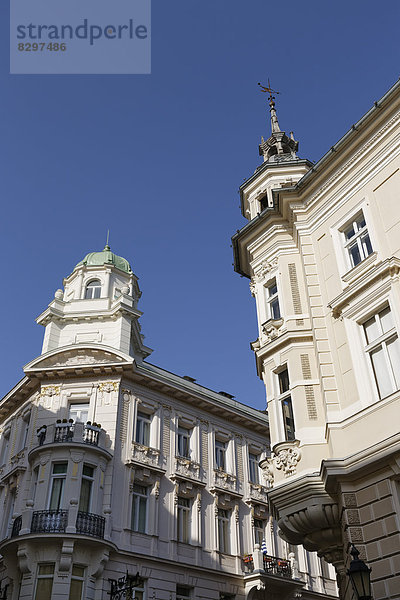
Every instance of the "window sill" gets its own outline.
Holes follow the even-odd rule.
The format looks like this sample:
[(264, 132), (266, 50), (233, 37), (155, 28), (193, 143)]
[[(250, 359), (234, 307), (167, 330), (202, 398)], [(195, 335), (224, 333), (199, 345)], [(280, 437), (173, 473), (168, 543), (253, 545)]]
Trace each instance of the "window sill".
[(371, 266), (375, 263), (377, 256), (377, 252), (373, 252), (366, 258), (362, 260), (359, 264), (352, 268), (344, 274), (341, 278), (343, 282), (349, 284), (362, 275)]

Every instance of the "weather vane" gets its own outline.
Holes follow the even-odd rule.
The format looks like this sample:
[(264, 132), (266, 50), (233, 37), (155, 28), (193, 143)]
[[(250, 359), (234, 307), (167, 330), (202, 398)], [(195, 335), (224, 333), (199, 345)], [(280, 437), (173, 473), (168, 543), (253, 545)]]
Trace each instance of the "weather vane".
[(273, 90), (270, 85), (270, 81), (268, 77), (268, 86), (263, 86), (259, 81), (258, 83), (263, 93), (269, 93), (269, 99), (271, 102), (274, 98), (273, 94), (279, 94), (279, 91)]

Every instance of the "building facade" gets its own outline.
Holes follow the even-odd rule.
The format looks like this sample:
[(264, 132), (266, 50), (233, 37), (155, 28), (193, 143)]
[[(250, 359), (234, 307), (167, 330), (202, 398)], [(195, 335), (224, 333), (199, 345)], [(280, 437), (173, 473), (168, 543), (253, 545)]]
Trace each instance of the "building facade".
[[(144, 343), (139, 324), (139, 286), (128, 262), (110, 251), (108, 246), (101, 252), (88, 254), (75, 268), (37, 322), (45, 327), (42, 354), (24, 367), (25, 377), (0, 401), (0, 486), (1, 528), (0, 597), (10, 600), (97, 600), (124, 598), (125, 575), (134, 580), (135, 600), (230, 600), (303, 597), (307, 600), (335, 597), (334, 573), (324, 561), (302, 549), (296, 550), (277, 536), (277, 529), (268, 509), (268, 482), (263, 479), (259, 464), (270, 455), (268, 418), (265, 413), (241, 404), (228, 394), (205, 389), (189, 377), (179, 377), (145, 361), (151, 351)], [(259, 548), (265, 539), (266, 552)]]
[(272, 455), (261, 463), (272, 485), (269, 496), (283, 539), (317, 552), (336, 568), (341, 599), (353, 597), (347, 576), (350, 544), (354, 543), (372, 569), (374, 599), (400, 599), (400, 343), (398, 337), (400, 329), (400, 86), (397, 82), (386, 95), (341, 138), (316, 165), (297, 156), (298, 142), (280, 130), (273, 97), (270, 91), (271, 136), (259, 146), (264, 162), (240, 188), (242, 212), (249, 222), (233, 237), (236, 271), (250, 278), (250, 287), (257, 306), (259, 337), (251, 344), (255, 354), (258, 374), (265, 382), (270, 423)]

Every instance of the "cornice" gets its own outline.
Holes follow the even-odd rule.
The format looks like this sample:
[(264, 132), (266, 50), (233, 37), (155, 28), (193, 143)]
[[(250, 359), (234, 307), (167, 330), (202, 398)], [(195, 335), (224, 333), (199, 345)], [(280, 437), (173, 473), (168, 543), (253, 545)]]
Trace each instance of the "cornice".
[(400, 271), (400, 259), (394, 257), (386, 259), (379, 264), (371, 268), (369, 272), (365, 273), (357, 280), (352, 282), (352, 284), (340, 294), (328, 303), (328, 307), (332, 310), (333, 316), (336, 318), (340, 316), (344, 308), (353, 298), (361, 293), (365, 289), (372, 285), (373, 282), (386, 276), (392, 277), (398, 275)]

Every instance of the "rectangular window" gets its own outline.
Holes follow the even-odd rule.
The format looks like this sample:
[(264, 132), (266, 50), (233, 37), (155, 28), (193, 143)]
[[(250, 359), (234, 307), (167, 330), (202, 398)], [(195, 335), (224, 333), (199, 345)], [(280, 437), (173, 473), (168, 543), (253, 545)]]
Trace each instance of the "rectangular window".
[(144, 600), (144, 581), (142, 580), (140, 580), (138, 586), (134, 588), (134, 591), (132, 600)]
[(226, 446), (227, 446), (226, 442), (221, 442), (223, 441), (216, 440), (215, 443), (215, 456), (216, 464), (217, 468), (221, 470), (226, 471)]
[(267, 286), (267, 313), (269, 319), (280, 319), (281, 315), (280, 310), (277, 285), (275, 280)]
[(6, 464), (8, 456), (9, 447), (10, 435), (10, 430), (8, 430), (7, 435), (3, 434), (2, 436), (2, 440), (0, 460), (0, 465)]
[(282, 408), (283, 421), (285, 437), (286, 441), (290, 441), (295, 440), (295, 427), (290, 388), (288, 369), (285, 369), (278, 373), (279, 391), (280, 393), (279, 398)]
[(190, 539), (190, 500), (186, 498), (178, 497), (177, 522), (177, 538), (179, 542), (189, 543)]
[(144, 446), (148, 447), (150, 444), (150, 436), (151, 416), (141, 412), (137, 412), (136, 427), (135, 442)]
[(64, 463), (53, 463), (50, 487), (50, 491), (49, 504), (48, 508), (51, 510), (61, 510), (65, 483), (68, 463)]
[(178, 427), (177, 446), (177, 452), (178, 456), (186, 458), (190, 458), (190, 430), (182, 427)]
[(82, 567), (73, 564), (72, 568), (71, 583), (70, 587), (69, 600), (82, 600), (83, 594), (85, 569)]
[(29, 429), (30, 421), (30, 414), (29, 414), (24, 418), (22, 419), (21, 430), (19, 445), (19, 451), (23, 450), (27, 445)]
[(89, 403), (73, 403), (75, 404), (70, 404), (69, 409), (69, 419), (72, 419), (74, 422), (87, 423), (89, 414)]
[(259, 544), (261, 549), (261, 546), (262, 543), (265, 538), (265, 524), (263, 520), (261, 519), (254, 519), (254, 531), (255, 543)]
[(177, 585), (176, 588), (176, 600), (190, 600), (191, 598), (191, 592), (192, 588), (185, 586), (181, 585)]
[(132, 489), (133, 493), (132, 500), (131, 527), (133, 531), (142, 533), (146, 533), (147, 515), (148, 493), (148, 489), (147, 487), (134, 484)]
[(251, 483), (258, 484), (259, 482), (259, 469), (258, 465), (259, 461), (259, 456), (256, 455), (252, 453), (249, 453), (249, 480)]
[(349, 257), (350, 265), (354, 267), (370, 255), (373, 251), (363, 212), (361, 211), (343, 228), (344, 242), (344, 246)]
[(369, 356), (376, 382), (380, 398), (384, 398), (400, 388), (400, 345), (392, 314), (388, 306), (366, 321), (363, 326), (366, 344), (365, 349)]
[(83, 467), (81, 486), (79, 505), (79, 511), (86, 512), (90, 512), (91, 506), (92, 492), (94, 476), (94, 468), (88, 465), (84, 464)]
[(218, 530), (219, 550), (221, 553), (230, 554), (230, 511), (223, 509), (218, 509)]
[(44, 564), (38, 565), (38, 570), (35, 596), (35, 600), (51, 600), (52, 591), (55, 565), (53, 562), (48, 564)]

